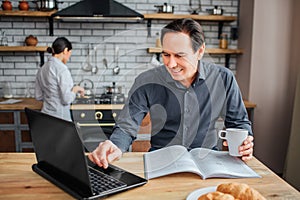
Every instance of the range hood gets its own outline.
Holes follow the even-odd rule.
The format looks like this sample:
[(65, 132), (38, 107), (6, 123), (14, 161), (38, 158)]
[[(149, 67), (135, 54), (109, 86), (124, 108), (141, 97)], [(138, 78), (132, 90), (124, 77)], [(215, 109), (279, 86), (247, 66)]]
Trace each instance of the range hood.
[(85, 21), (90, 22), (88, 21), (117, 22), (138, 22), (143, 19), (143, 15), (131, 9), (120, 3), (113, 0), (83, 0), (70, 6), (55, 13), (50, 16), (54, 19), (64, 21)]

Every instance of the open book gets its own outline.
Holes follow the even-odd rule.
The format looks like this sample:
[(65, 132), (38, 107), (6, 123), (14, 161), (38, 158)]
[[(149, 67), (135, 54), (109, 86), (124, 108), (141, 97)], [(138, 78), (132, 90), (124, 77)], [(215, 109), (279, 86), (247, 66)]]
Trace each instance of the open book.
[(151, 152), (144, 154), (145, 177), (148, 179), (154, 178), (170, 174), (182, 172), (190, 172), (195, 173), (202, 177), (202, 179), (213, 178), (249, 178), (251, 177), (255, 178), (260, 177), (257, 173), (253, 171), (250, 167), (239, 158), (230, 156), (227, 151), (217, 151), (209, 149), (203, 148), (196, 148), (189, 151), (184, 147), (180, 145), (176, 145), (167, 147)]

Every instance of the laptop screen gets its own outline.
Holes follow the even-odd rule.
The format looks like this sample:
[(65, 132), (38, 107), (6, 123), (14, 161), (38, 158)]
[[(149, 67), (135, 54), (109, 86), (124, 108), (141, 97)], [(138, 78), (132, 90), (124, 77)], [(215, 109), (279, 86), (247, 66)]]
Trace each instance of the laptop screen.
[[(73, 177), (88, 186), (90, 185), (87, 169), (86, 158), (82, 144), (77, 132), (75, 124), (72, 122), (67, 121), (33, 110), (25, 109), (28, 118), (30, 131), (32, 136), (33, 144), (37, 159), (39, 163), (45, 163), (49, 164)], [(57, 137), (53, 137), (54, 134)]]

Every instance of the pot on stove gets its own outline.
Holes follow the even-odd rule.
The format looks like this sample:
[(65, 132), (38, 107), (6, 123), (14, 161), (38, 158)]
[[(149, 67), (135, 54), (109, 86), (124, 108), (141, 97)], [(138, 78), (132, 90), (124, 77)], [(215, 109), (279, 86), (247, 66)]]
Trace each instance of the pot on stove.
[(120, 86), (117, 87), (115, 83), (116, 82), (111, 83), (114, 85), (112, 86), (106, 86), (105, 89), (105, 93), (108, 94), (121, 94), (122, 92), (122, 87)]
[(85, 94), (84, 98), (93, 98), (94, 96), (93, 90), (94, 86), (93, 82), (89, 79), (84, 79), (80, 81), (78, 85), (84, 88), (85, 90)]

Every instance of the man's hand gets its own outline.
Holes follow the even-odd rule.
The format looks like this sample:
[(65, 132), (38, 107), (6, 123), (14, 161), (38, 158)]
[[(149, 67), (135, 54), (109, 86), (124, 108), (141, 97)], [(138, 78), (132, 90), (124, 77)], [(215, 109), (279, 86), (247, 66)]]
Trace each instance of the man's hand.
[[(254, 137), (252, 136), (248, 136), (241, 146), (239, 147), (239, 151), (240, 155), (242, 155), (241, 159), (244, 161), (246, 161), (252, 159), (253, 155), (253, 150), (254, 142), (253, 144)], [(228, 146), (228, 145), (227, 141), (224, 141), (223, 144), (224, 146)]]
[(91, 153), (88, 156), (91, 161), (97, 164), (97, 165), (106, 169), (108, 166), (108, 164), (112, 162), (121, 158), (122, 156), (122, 151), (115, 145), (109, 140), (107, 140), (105, 141), (100, 143), (98, 147)]

